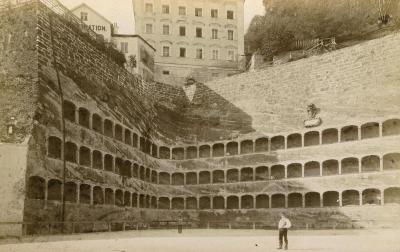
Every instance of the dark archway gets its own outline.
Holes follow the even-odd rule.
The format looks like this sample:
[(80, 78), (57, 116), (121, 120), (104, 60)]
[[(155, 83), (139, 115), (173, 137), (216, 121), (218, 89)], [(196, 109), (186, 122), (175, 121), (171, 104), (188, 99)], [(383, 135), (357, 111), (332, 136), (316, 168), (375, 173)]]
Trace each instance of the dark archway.
[(260, 138), (255, 141), (255, 152), (267, 152), (268, 150), (268, 138), (264, 137), (265, 138)]
[(199, 203), (200, 209), (211, 209), (211, 202), (210, 197), (204, 196), (202, 197), (200, 197)]
[(75, 144), (71, 142), (66, 142), (64, 148), (64, 156), (66, 161), (69, 162), (73, 163), (77, 163), (77, 148), (76, 144)]
[(239, 171), (236, 169), (229, 169), (227, 172), (227, 178), (226, 176), (227, 182), (228, 183), (234, 183), (239, 182)]
[(98, 186), (95, 186), (93, 189), (93, 204), (96, 205), (103, 205), (104, 203), (104, 196), (102, 188)]
[(79, 124), (84, 127), (89, 128), (90, 128), (90, 113), (87, 109), (83, 108), (79, 108)]
[(103, 157), (101, 152), (96, 150), (95, 149), (92, 153), (92, 157), (93, 161), (92, 167), (95, 169), (103, 170)]
[(229, 142), (227, 145), (226, 155), (228, 156), (237, 155), (239, 154), (238, 145), (238, 143), (236, 142)]
[(256, 198), (256, 208), (259, 209), (268, 209), (269, 207), (269, 196), (267, 195), (257, 195)]
[(44, 200), (45, 198), (45, 179), (42, 178), (37, 176), (32, 176), (34, 177), (30, 177), (28, 181), (27, 192), (27, 197), (30, 199), (37, 199)]
[(184, 209), (184, 199), (182, 198), (173, 198), (172, 201), (172, 209)]
[(197, 173), (193, 172), (190, 172), (186, 173), (186, 184), (189, 185), (196, 185), (197, 183)]
[(92, 117), (92, 129), (96, 132), (102, 134), (103, 132), (103, 121), (101, 117), (97, 114), (93, 114)]
[(243, 195), (241, 198), (241, 209), (253, 209), (254, 207), (254, 200), (253, 196), (249, 195)]
[(272, 194), (271, 201), (271, 207), (274, 208), (285, 208), (285, 195), (283, 194), (274, 194), (273, 196)]
[(202, 145), (204, 146), (200, 146), (199, 151), (199, 157), (202, 158), (207, 158), (211, 157), (211, 147), (208, 145)]
[(241, 147), (239, 148), (241, 149), (240, 152), (242, 154), (249, 154), (254, 152), (254, 144), (252, 140), (245, 140), (240, 143)]
[(157, 172), (153, 170), (152, 172), (151, 170), (151, 183), (157, 184), (158, 180), (157, 182), (158, 175)]
[(240, 181), (245, 182), (250, 181), (254, 181), (254, 172), (253, 168), (249, 167), (244, 167), (246, 168), (242, 168), (240, 174)]
[(341, 129), (341, 142), (354, 141), (358, 140), (358, 127), (354, 125), (349, 125), (351, 126), (346, 126)]
[(158, 156), (158, 146), (156, 144), (152, 143), (151, 148), (151, 156), (157, 158)]
[(338, 175), (339, 173), (339, 162), (336, 160), (327, 160), (322, 163), (322, 174), (323, 176)]
[(108, 137), (113, 138), (114, 135), (113, 130), (113, 122), (111, 120), (105, 119), (104, 122), (104, 128), (103, 126), (104, 131), (104, 135)]
[(52, 136), (48, 138), (48, 157), (57, 159), (61, 159), (62, 153), (61, 154), (62, 150), (61, 148), (62, 146), (62, 140), (57, 137)]
[(292, 193), (288, 195), (288, 207), (291, 208), (301, 208), (303, 203), (302, 194), (300, 193)]
[(211, 182), (211, 175), (209, 171), (201, 171), (199, 174), (199, 184), (210, 184)]
[(125, 144), (130, 145), (132, 145), (132, 134), (130, 130), (129, 129), (125, 129), (124, 138), (124, 140)]
[(227, 209), (239, 209), (239, 198), (236, 196), (228, 196), (227, 199)]
[(328, 191), (324, 193), (323, 194), (323, 206), (326, 207), (338, 207), (339, 205), (339, 193), (335, 191)]
[(184, 174), (182, 173), (173, 173), (172, 176), (172, 185), (184, 185)]
[(371, 155), (372, 156), (367, 156), (362, 158), (361, 165), (362, 163), (361, 170), (363, 172), (375, 172), (380, 171), (380, 160), (379, 156)]
[(186, 199), (186, 209), (197, 209), (197, 198), (193, 197), (190, 197)]
[(360, 204), (360, 193), (356, 190), (347, 190), (342, 192), (342, 206), (359, 206)]
[(132, 133), (132, 146), (135, 148), (139, 147), (138, 146), (139, 137), (138, 136), (136, 133)]
[(61, 201), (61, 191), (62, 185), (61, 181), (54, 179), (52, 179), (48, 181), (48, 200), (57, 201)]
[(383, 169), (386, 170), (395, 170), (400, 169), (400, 153), (391, 153), (384, 155), (383, 160)]
[(362, 201), (363, 205), (380, 205), (381, 203), (381, 193), (379, 189), (367, 189), (362, 192)]
[(223, 157), (225, 154), (225, 147), (223, 143), (218, 143), (213, 145), (213, 157)]
[(75, 104), (72, 103), (72, 102), (65, 100), (63, 102), (64, 115), (65, 119), (74, 123), (76, 122), (76, 118), (75, 114), (76, 108)]
[(171, 181), (170, 174), (165, 172), (160, 172), (159, 175), (159, 184), (164, 185), (170, 185), (171, 183)]
[(193, 146), (191, 146), (187, 148), (186, 153), (186, 158), (189, 159), (196, 159), (198, 154), (197, 153), (197, 147)]
[(379, 123), (374, 122), (370, 122), (370, 123), (363, 124), (361, 127), (361, 139), (366, 139), (379, 137)]
[(172, 160), (183, 160), (184, 158), (184, 148), (173, 148), (172, 151)]
[(81, 146), (79, 150), (79, 164), (83, 166), (90, 167), (91, 167), (91, 150), (88, 148), (84, 146)]
[(122, 169), (120, 173), (122, 176), (129, 177), (129, 178), (132, 177), (132, 163), (129, 161), (127, 160), (123, 162), (123, 164)]
[(283, 136), (275, 136), (271, 138), (271, 151), (282, 149), (286, 148), (285, 147), (285, 137)]
[(298, 163), (292, 163), (294, 164), (289, 164), (287, 167), (287, 177), (290, 178), (298, 178), (302, 177), (302, 164)]
[(281, 165), (275, 165), (271, 167), (271, 179), (284, 179), (285, 177), (285, 166)]
[(114, 135), (116, 140), (123, 141), (123, 129), (121, 125), (117, 124), (115, 124), (115, 133)]
[(79, 197), (80, 199), (80, 204), (90, 204), (91, 190), (91, 186), (86, 184), (81, 184), (80, 187)]
[(138, 164), (134, 163), (133, 165), (132, 174), (134, 178), (139, 178), (139, 170), (140, 168)]
[(332, 129), (327, 129), (322, 132), (322, 144), (330, 144), (337, 143), (338, 141), (338, 130), (334, 128), (330, 128)]
[(132, 207), (137, 208), (138, 208), (138, 197), (137, 193), (133, 193), (132, 196)]
[(124, 162), (122, 158), (117, 158), (119, 157), (115, 158), (115, 173), (120, 174), (120, 176), (123, 169)]
[(217, 170), (213, 171), (213, 183), (224, 183), (225, 181), (225, 176), (224, 171), (220, 170)]
[(114, 205), (115, 201), (114, 203), (114, 191), (112, 189), (108, 188), (106, 188), (105, 191), (105, 204), (108, 205)]
[(170, 159), (171, 157), (170, 149), (168, 147), (162, 146), (159, 149), (159, 155), (160, 159)]
[(344, 174), (359, 173), (359, 160), (356, 158), (346, 158), (341, 161), (341, 173)]
[(392, 187), (384, 190), (384, 204), (400, 204), (400, 187)]
[(296, 133), (289, 135), (287, 138), (287, 148), (298, 148), (302, 147), (302, 135), (298, 133)]
[(158, 208), (161, 209), (170, 209), (170, 202), (169, 198), (165, 197), (160, 197), (158, 201)]
[(319, 207), (321, 206), (321, 202), (320, 195), (318, 192), (310, 192), (305, 194), (305, 207)]
[(153, 196), (152, 198), (151, 196), (151, 208), (153, 209), (157, 209), (158, 207), (157, 202), (158, 204), (157, 199), (157, 197)]
[(106, 154), (105, 156), (104, 154), (104, 168), (106, 171), (110, 171), (112, 172), (114, 170), (113, 166), (114, 162), (113, 156), (109, 155), (110, 154)]
[(73, 203), (77, 203), (77, 184), (73, 182), (67, 182), (65, 185), (65, 190), (64, 188), (65, 193), (64, 198), (65, 196), (65, 201), (68, 202)]
[(400, 133), (400, 119), (390, 119), (392, 120), (388, 120), (383, 123), (383, 128), (382, 130), (383, 136), (399, 135)]
[(125, 204), (123, 204), (124, 195), (122, 191), (123, 190), (117, 189), (115, 192), (115, 205), (121, 207)]
[(320, 176), (321, 172), (320, 163), (315, 161), (310, 161), (312, 162), (307, 162), (304, 166), (304, 176), (307, 177), (311, 177)]
[(269, 172), (268, 167), (264, 166), (259, 166), (261, 167), (257, 167), (256, 170), (255, 180), (258, 181), (264, 181), (269, 180)]
[(313, 131), (305, 133), (304, 138), (304, 146), (312, 146), (319, 145), (320, 143), (320, 133), (317, 131)]
[(143, 181), (145, 181), (146, 177), (146, 168), (144, 166), (140, 166), (139, 171), (139, 179)]
[(224, 209), (225, 207), (225, 201), (224, 197), (220, 196), (217, 196), (213, 198), (213, 209)]

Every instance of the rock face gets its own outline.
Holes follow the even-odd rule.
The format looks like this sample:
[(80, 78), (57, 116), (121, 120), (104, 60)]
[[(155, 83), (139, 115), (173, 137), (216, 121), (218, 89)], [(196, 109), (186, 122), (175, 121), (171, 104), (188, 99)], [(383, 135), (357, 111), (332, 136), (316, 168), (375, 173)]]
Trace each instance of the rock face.
[[(38, 0), (0, 12), (0, 143), (0, 159), (2, 174), (9, 177), (7, 187), (2, 191), (8, 204), (1, 204), (2, 213), (9, 213), (11, 205), (17, 214), (2, 214), (0, 222), (54, 222), (62, 220), (81, 223), (74, 230), (79, 231), (131, 228), (128, 221), (172, 220), (182, 216), (195, 222), (194, 226), (225, 225), (230, 221), (243, 226), (243, 221), (260, 222), (253, 225), (265, 228), (274, 227), (279, 212), (286, 212), (293, 221), (295, 228), (369, 227), (399, 224), (400, 134), (399, 42), (400, 36), (396, 34), (330, 53), (257, 72), (247, 73), (203, 84), (199, 83), (187, 90), (158, 83), (145, 83), (112, 61), (69, 17), (67, 11), (61, 17)], [(316, 104), (322, 123), (312, 128), (304, 128), (308, 104)], [(45, 231), (49, 227), (37, 224), (24, 226), (28, 233)], [(23, 228), (10, 224), (2, 233), (21, 233)], [(116, 226), (108, 227), (104, 222), (114, 221)], [(9, 158), (11, 152), (18, 155), (18, 159)], [(62, 197), (67, 202), (63, 211)], [(14, 128), (12, 135), (8, 130), (10, 126)]]

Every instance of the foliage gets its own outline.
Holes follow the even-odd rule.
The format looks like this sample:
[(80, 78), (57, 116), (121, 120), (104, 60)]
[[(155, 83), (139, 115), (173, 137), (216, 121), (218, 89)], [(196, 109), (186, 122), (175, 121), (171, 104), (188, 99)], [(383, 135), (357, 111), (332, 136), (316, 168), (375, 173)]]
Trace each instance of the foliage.
[(137, 67), (137, 64), (136, 55), (129, 55), (128, 65), (131, 70), (132, 73), (133, 71), (133, 69)]
[(399, 1), (395, 0), (383, 2), (379, 0), (340, 0), (332, 1), (310, 0), (263, 0), (266, 11), (265, 16), (257, 16), (253, 18), (245, 38), (247, 53), (258, 51), (269, 58), (283, 51), (287, 51), (295, 40), (305, 40), (310, 39), (336, 37), (336, 41), (341, 42), (360, 38), (367, 34), (380, 28), (378, 24), (378, 19), (384, 12), (397, 18), (397, 14)]

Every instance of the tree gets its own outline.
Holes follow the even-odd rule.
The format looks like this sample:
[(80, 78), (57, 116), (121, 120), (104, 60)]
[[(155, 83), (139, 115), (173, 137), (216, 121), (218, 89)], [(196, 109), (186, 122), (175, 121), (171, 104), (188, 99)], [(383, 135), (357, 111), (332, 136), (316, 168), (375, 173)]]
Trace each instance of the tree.
[(136, 55), (130, 55), (129, 58), (128, 63), (130, 70), (131, 68), (131, 74), (133, 71), (133, 69), (137, 67), (137, 64)]

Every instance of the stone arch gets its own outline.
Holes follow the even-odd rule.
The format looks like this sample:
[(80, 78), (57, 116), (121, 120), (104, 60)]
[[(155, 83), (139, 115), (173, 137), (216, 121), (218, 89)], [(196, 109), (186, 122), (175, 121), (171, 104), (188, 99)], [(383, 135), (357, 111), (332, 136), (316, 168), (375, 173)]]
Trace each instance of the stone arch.
[(380, 157), (375, 155), (371, 155), (369, 156), (363, 157), (361, 161), (361, 171), (364, 172), (375, 172), (380, 171)]
[(138, 203), (140, 209), (146, 208), (146, 196), (142, 194), (140, 194), (138, 198), (139, 198), (139, 205)]
[(151, 169), (150, 168), (146, 168), (145, 175), (145, 181), (147, 182), (151, 182)]
[(240, 143), (240, 154), (249, 154), (254, 152), (254, 144), (252, 140), (245, 140)]
[(61, 159), (62, 153), (62, 142), (60, 138), (52, 136), (51, 135), (48, 139), (48, 157), (57, 159)]
[(199, 184), (210, 184), (211, 182), (211, 176), (209, 171), (201, 171), (199, 174)]
[(391, 187), (384, 190), (384, 204), (400, 204), (400, 187)]
[(356, 190), (346, 190), (342, 192), (342, 206), (351, 206), (349, 205), (355, 206), (359, 206), (360, 204), (360, 193)]
[(91, 150), (88, 148), (84, 146), (81, 146), (79, 150), (79, 164), (83, 166), (90, 167), (91, 167)]
[(381, 203), (381, 193), (379, 189), (378, 189), (372, 188), (374, 189), (367, 189), (362, 192), (362, 201), (363, 205), (380, 205)]
[(133, 164), (132, 175), (133, 177), (139, 179), (139, 170), (140, 168), (138, 164), (136, 163)]
[(79, 196), (80, 202), (78, 203), (83, 204), (90, 204), (91, 190), (91, 186), (87, 184), (81, 184), (80, 187)]
[(65, 184), (65, 189), (64, 187), (65, 196), (64, 194), (65, 200), (66, 202), (75, 203), (77, 202), (77, 184), (73, 182), (68, 182), (66, 183)]
[(227, 209), (239, 209), (239, 198), (236, 196), (228, 196), (227, 199)]
[(113, 167), (114, 161), (114, 159), (112, 155), (106, 154), (104, 156), (104, 169), (107, 171), (111, 171), (111, 173), (114, 169)]
[[(153, 143), (148, 139), (145, 138), (145, 144), (143, 145), (143, 149), (142, 151), (147, 154), (150, 155), (151, 153), (151, 147)], [(141, 146), (142, 148), (142, 145)]]
[(237, 142), (229, 142), (227, 145), (226, 155), (228, 156), (237, 155), (239, 154), (239, 146)]
[(193, 197), (190, 197), (186, 198), (186, 209), (197, 209), (197, 198)]
[(151, 208), (153, 209), (157, 209), (158, 207), (157, 202), (157, 198), (154, 196), (152, 196), (151, 199)]
[(317, 192), (309, 192), (305, 194), (305, 207), (320, 207), (321, 205), (321, 201), (320, 194)]
[(354, 141), (358, 140), (358, 127), (354, 125), (349, 125), (351, 126), (346, 126), (341, 129), (341, 142)]
[(213, 152), (213, 157), (223, 157), (225, 154), (225, 147), (223, 143), (217, 143), (215, 144), (214, 144), (212, 148)]
[(123, 129), (121, 125), (117, 124), (115, 124), (114, 132), (114, 136), (116, 140), (121, 141), (123, 141)]
[(146, 170), (144, 166), (140, 166), (139, 171), (139, 179), (143, 181), (145, 181), (146, 175), (145, 177), (146, 173)]
[(132, 145), (132, 134), (130, 130), (129, 129), (125, 129), (124, 136), (124, 140), (125, 144), (130, 145)]
[(224, 183), (225, 181), (225, 176), (224, 171), (220, 170), (216, 170), (211, 174), (213, 174), (212, 179), (213, 177), (213, 183)]
[(90, 112), (85, 108), (80, 107), (78, 111), (79, 117), (79, 124), (84, 127), (86, 128), (90, 128)]
[(172, 176), (172, 185), (184, 185), (184, 174), (182, 173), (173, 173)]
[(244, 167), (246, 168), (242, 168), (240, 174), (240, 181), (245, 182), (250, 181), (254, 181), (254, 169), (250, 167)]
[(320, 143), (320, 133), (317, 131), (309, 131), (311, 132), (306, 132), (304, 136), (304, 146), (312, 146), (319, 145)]
[(202, 158), (206, 158), (211, 157), (211, 147), (208, 145), (202, 145), (201, 147), (200, 145), (199, 152), (199, 157)]
[(284, 149), (285, 147), (285, 137), (283, 136), (275, 136), (271, 138), (271, 149), (272, 151), (277, 150)]
[(184, 158), (184, 148), (180, 147), (176, 148), (173, 148), (172, 151), (172, 160), (183, 160)]
[(123, 206), (123, 202), (124, 196), (122, 190), (118, 189), (115, 192), (115, 205), (120, 207)]
[(96, 185), (93, 189), (93, 204), (96, 205), (103, 205), (104, 203), (104, 196), (103, 189), (101, 187), (97, 186)]
[(170, 199), (166, 197), (160, 197), (158, 201), (158, 208), (161, 209), (170, 209)]
[(269, 196), (264, 194), (260, 195), (257, 195), (256, 198), (256, 208), (259, 209), (268, 209), (269, 207)]
[(129, 160), (125, 160), (123, 163), (122, 169), (120, 173), (122, 175), (120, 176), (130, 177), (128, 178), (132, 177), (132, 171), (131, 173), (132, 164)]
[(200, 209), (210, 209), (211, 207), (211, 202), (210, 197), (206, 196), (202, 196), (201, 198), (200, 196), (199, 203)]
[(320, 167), (320, 163), (316, 161), (309, 161), (311, 162), (307, 162), (304, 166), (304, 175), (305, 177), (309, 177), (320, 176), (321, 172)]
[(260, 138), (256, 139), (255, 144), (255, 152), (267, 152), (268, 150), (268, 138), (266, 137), (262, 137), (264, 138)]
[(285, 166), (281, 165), (275, 165), (271, 167), (271, 179), (284, 179), (285, 177)]
[(288, 208), (301, 208), (303, 204), (302, 194), (300, 193), (290, 193), (288, 196)]
[(139, 147), (138, 146), (138, 140), (139, 138), (137, 134), (133, 132), (132, 135), (132, 146), (135, 148)]
[(157, 179), (158, 175), (156, 171), (154, 169), (151, 173), (151, 183), (157, 184)]
[(379, 127), (379, 123), (375, 122), (368, 122), (370, 123), (363, 124), (361, 127), (361, 139), (366, 139), (379, 137), (379, 131), (380, 131)]
[(253, 209), (254, 207), (254, 199), (252, 195), (243, 195), (241, 198), (241, 209)]
[(220, 196), (217, 196), (213, 197), (213, 209), (224, 209), (225, 207), (225, 201), (224, 197)]
[(108, 205), (114, 205), (114, 191), (112, 189), (108, 188), (106, 188), (105, 191), (105, 204)]
[(57, 201), (61, 201), (61, 192), (62, 184), (60, 180), (54, 179), (52, 179), (48, 181), (47, 191), (48, 189), (48, 196), (47, 200)]
[(151, 156), (157, 158), (158, 156), (158, 147), (157, 145), (153, 143), (151, 149)]
[(77, 163), (77, 145), (71, 142), (66, 142), (64, 148), (64, 156), (66, 161), (69, 162), (73, 163)]
[(383, 169), (386, 170), (393, 170), (400, 169), (400, 153), (390, 153), (383, 156)]
[(132, 207), (137, 208), (138, 208), (138, 194), (136, 193), (132, 193)]
[(64, 115), (65, 119), (74, 123), (76, 122), (76, 118), (75, 114), (76, 108), (75, 104), (67, 100), (64, 100), (63, 103)]
[(290, 178), (298, 178), (302, 177), (302, 164), (298, 163), (292, 163), (287, 166), (287, 177)]
[(159, 184), (164, 185), (169, 185), (171, 184), (170, 179), (170, 174), (165, 172), (160, 172), (159, 175)]
[(288, 136), (287, 137), (287, 148), (297, 148), (302, 147), (302, 135), (298, 133), (295, 133)]
[(27, 192), (27, 197), (30, 199), (37, 199), (44, 200), (45, 198), (45, 193), (46, 187), (45, 189), (46, 184), (45, 179), (37, 176), (32, 176), (34, 177), (30, 177), (28, 181)]
[(259, 166), (261, 167), (257, 167), (255, 171), (255, 180), (258, 181), (262, 181), (269, 180), (269, 172), (268, 167), (264, 166)]
[(339, 174), (339, 164), (338, 160), (333, 160), (327, 160), (322, 163), (322, 175), (325, 176), (335, 175)]
[(190, 172), (186, 173), (186, 184), (189, 185), (196, 185), (197, 183), (197, 173), (195, 172)]
[(331, 144), (336, 143), (340, 140), (339, 139), (338, 129), (332, 128), (328, 129), (325, 129), (322, 133), (322, 144)]
[(102, 170), (103, 168), (103, 157), (101, 152), (96, 150), (95, 149), (92, 153), (92, 158), (93, 162), (92, 166), (95, 170), (96, 169)]
[(226, 177), (227, 183), (234, 183), (239, 182), (239, 173), (238, 169), (229, 169), (228, 171), (227, 169), (227, 173)]
[(171, 158), (170, 149), (170, 148), (163, 146), (162, 145), (159, 149), (159, 153), (160, 159), (169, 159)]
[(195, 146), (189, 146), (186, 151), (186, 158), (189, 159), (196, 159), (197, 157), (197, 147)]
[(101, 135), (103, 132), (103, 120), (101, 116), (95, 113), (92, 116), (92, 129), (96, 132), (100, 133)]
[(271, 201), (271, 208), (285, 208), (285, 195), (283, 194), (274, 194), (273, 196), (272, 194)]
[(107, 119), (106, 120), (105, 118), (103, 127), (104, 131), (104, 135), (108, 137), (112, 138), (114, 137), (113, 122), (111, 120)]
[(391, 119), (384, 122), (383, 121), (383, 125), (382, 132), (383, 136), (399, 135), (400, 133), (400, 119)]
[(323, 206), (326, 207), (338, 207), (339, 205), (339, 193), (335, 191), (328, 191), (323, 193)]
[(172, 201), (172, 209), (184, 209), (184, 199), (180, 197), (176, 197), (178, 198), (173, 198)]
[(123, 171), (123, 166), (124, 162), (122, 158), (117, 157), (116, 159), (115, 157), (115, 173), (122, 175), (121, 174), (122, 169)]
[(343, 174), (358, 173), (359, 171), (359, 160), (356, 158), (348, 157), (350, 158), (346, 158), (341, 161), (341, 173)]

